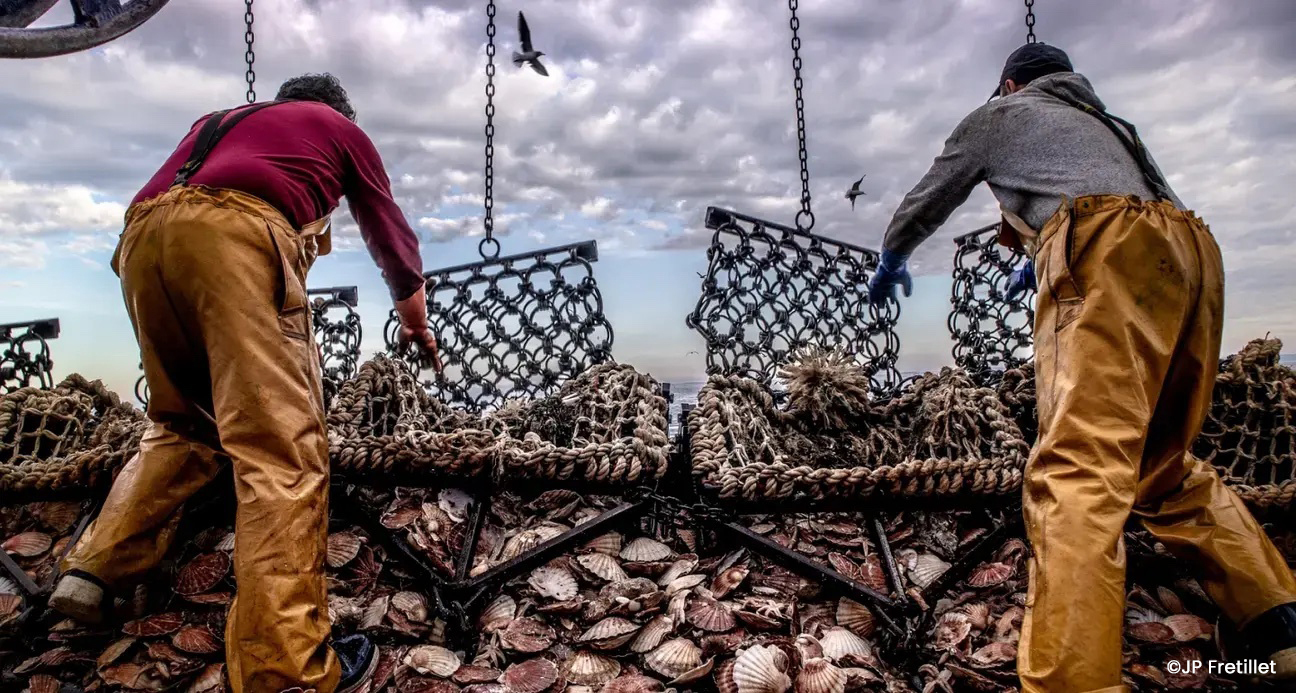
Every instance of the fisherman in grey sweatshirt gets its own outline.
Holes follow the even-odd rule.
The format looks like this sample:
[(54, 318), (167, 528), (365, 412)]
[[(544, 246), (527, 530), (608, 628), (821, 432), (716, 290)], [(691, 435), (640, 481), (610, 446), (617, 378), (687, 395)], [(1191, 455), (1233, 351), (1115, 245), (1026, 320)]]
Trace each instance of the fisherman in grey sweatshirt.
[(1296, 679), (1296, 578), (1241, 500), (1221, 481), (1215, 468), (1189, 454), (1209, 409), (1220, 350), (1224, 282), (1221, 253), (1208, 227), (1175, 196), (1130, 124), (1108, 113), (1086, 78), (1074, 71), (1067, 55), (1057, 48), (1032, 42), (1009, 57), (994, 94), (1003, 97), (977, 108), (958, 125), (926, 175), (903, 200), (885, 234), (881, 264), (869, 284), (870, 301), (894, 300), (895, 284), (913, 290), (905, 260), (983, 180), (988, 183), (1004, 215), (999, 242), (1027, 253), (1032, 260), (1012, 277), (1009, 301), (1039, 280), (1034, 343), (1039, 434), (1023, 476), (1023, 513), (1032, 551), (1027, 605), (1018, 646), (1018, 668), (1023, 693), (1122, 691), (1121, 631), (1125, 608), (1124, 528), (1132, 513), (1173, 553), (1198, 570), (1204, 587), (1241, 634), (1241, 651), (1229, 651), (1229, 659), (1251, 658), (1271, 666), (1267, 675)]

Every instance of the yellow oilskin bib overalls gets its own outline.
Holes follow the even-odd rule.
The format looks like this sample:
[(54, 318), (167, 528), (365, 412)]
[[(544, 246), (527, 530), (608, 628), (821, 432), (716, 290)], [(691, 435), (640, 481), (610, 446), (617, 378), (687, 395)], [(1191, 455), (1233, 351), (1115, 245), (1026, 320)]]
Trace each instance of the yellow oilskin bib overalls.
[(1219, 356), (1223, 314), (1223, 272), (1220, 250), (1208, 227), (1194, 213), (1178, 210), (1169, 202), (1110, 195), (1084, 196), (1061, 206), (1036, 237), (1020, 239), (1033, 251), (1039, 290), (1034, 336), (1040, 436), (1027, 465), (1023, 494), (1026, 529), (1034, 553), (1017, 664), (1023, 692), (1073, 693), (1127, 690), (1121, 683), (1121, 639), (1126, 599), (1123, 530), (1131, 513), (1174, 554), (1195, 566), (1205, 588), (1227, 617), (1240, 627), (1269, 609), (1296, 600), (1296, 578), (1251, 514), (1211, 467), (1188, 453), (1210, 407)]
[(229, 614), (226, 637), (227, 673), (236, 693), (275, 693), (292, 686), (332, 693), (341, 675), (338, 659), (326, 642), (330, 632), (323, 567), (327, 537), (329, 469), (320, 367), (306, 291), (306, 274), (315, 257), (330, 250), (326, 218), (296, 230), (281, 213), (263, 200), (237, 191), (180, 185), (159, 196), (132, 206), (113, 260), (140, 349), (150, 397), (147, 409), (152, 425), (135, 457), (120, 472), (99, 515), (61, 567), (91, 575), (114, 591), (129, 587), (156, 565), (170, 547), (183, 503), (231, 461), (237, 502), (233, 563), (238, 592)]

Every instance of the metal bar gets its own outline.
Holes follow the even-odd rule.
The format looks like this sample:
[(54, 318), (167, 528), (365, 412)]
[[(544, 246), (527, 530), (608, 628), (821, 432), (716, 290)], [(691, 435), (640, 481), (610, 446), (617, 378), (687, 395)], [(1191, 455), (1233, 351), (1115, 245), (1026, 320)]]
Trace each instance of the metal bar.
[(467, 579), (473, 564), (480, 533), (490, 506), (492, 497), (490, 488), (484, 488), (475, 493), (465, 544), (461, 552), (456, 570), (455, 581), (461, 582)]
[(0, 0), (0, 28), (21, 28), (26, 27), (41, 17), (59, 1), (57, 0)]
[[(131, 32), (158, 12), (169, 0), (132, 0), (127, 4), (121, 6), (119, 11), (108, 13), (102, 11), (86, 16), (79, 10), (80, 4), (74, 6), (75, 23), (63, 26), (35, 28), (0, 28), (0, 58), (43, 58), (83, 51), (106, 43)], [(98, 10), (105, 8), (104, 2), (86, 3)]]
[(597, 245), (595, 240), (589, 240), (560, 246), (507, 256), (457, 265), (423, 272), (425, 279), (434, 279), (439, 275), (451, 274), (496, 265), (506, 264), (517, 261), (565, 253), (575, 250), (576, 256), (589, 262), (596, 262), (598, 258)]
[(41, 588), (42, 593), (51, 591), (60, 576), (59, 566), (76, 545), (89, 525), (97, 516), (103, 505), (102, 499), (87, 506), (87, 512), (82, 516), (63, 551), (54, 564), (49, 576)]
[(343, 286), (341, 287), (330, 287), (314, 289), (310, 289), (306, 292), (308, 296), (329, 296), (345, 303), (352, 308), (358, 307), (358, 287), (354, 286)]
[(61, 331), (60, 322), (58, 318), (47, 318), (38, 320), (14, 323), (0, 324), (0, 332), (19, 329), (29, 329), (32, 335), (46, 339), (50, 339), (57, 338)]
[(1012, 520), (995, 527), (981, 537), (967, 550), (960, 552), (960, 558), (923, 591), (924, 598), (929, 595), (939, 595), (964, 578), (973, 568), (981, 563), (994, 549), (1002, 544), (1007, 537), (1018, 531), (1023, 523), (1021, 512), (1014, 515)]
[(733, 522), (712, 519), (708, 522), (717, 533), (725, 534), (741, 543), (766, 556), (784, 564), (796, 571), (811, 574), (824, 583), (834, 586), (846, 595), (859, 601), (872, 603), (879, 607), (875, 611), (888, 629), (898, 634), (904, 632), (886, 611), (897, 605), (892, 600), (876, 591), (852, 580), (831, 568), (814, 561), (797, 552), (789, 550), (769, 539)]
[(348, 490), (342, 489), (338, 501), (335, 505), (365, 530), (370, 535), (389, 549), (395, 557), (402, 558), (424, 573), (431, 583), (430, 587), (437, 592), (436, 602), (442, 602), (440, 589), (451, 586), (446, 576), (436, 567), (419, 555), (405, 542), (379, 523)]
[(881, 553), (884, 567), (891, 582), (894, 591), (899, 599), (906, 599), (901, 577), (894, 559), (885, 529), (879, 518), (874, 516), (871, 522), (876, 542)]
[(733, 220), (743, 221), (797, 236), (838, 246), (861, 253), (872, 259), (880, 258), (880, 252), (839, 240), (801, 231), (795, 228), (773, 222), (734, 211), (716, 207), (708, 207), (706, 214), (705, 224), (708, 229), (727, 231), (724, 227)]
[(41, 592), (40, 588), (20, 566), (4, 551), (0, 551), (0, 566), (9, 574), (28, 597), (35, 597)]
[(475, 578), (456, 584), (459, 590), (476, 590), (543, 564), (565, 551), (571, 546), (589, 537), (601, 534), (617, 524), (641, 517), (652, 506), (647, 500), (623, 503), (605, 513), (543, 543), (532, 550), (491, 568)]
[(953, 240), (956, 243), (961, 243), (968, 239), (975, 237), (999, 226), (999, 222), (996, 222), (958, 236), (955, 236)]
[(994, 496), (965, 494), (952, 496), (932, 496), (919, 499), (887, 494), (865, 498), (844, 496), (840, 497), (818, 498), (806, 496), (786, 498), (753, 500), (733, 498), (719, 499), (715, 493), (704, 487), (702, 493), (708, 504), (722, 508), (734, 515), (750, 515), (780, 513), (858, 513), (862, 503), (866, 503), (870, 512), (887, 512), (912, 509), (915, 502), (921, 502), (923, 509), (933, 511), (966, 509), (970, 502), (986, 508), (1008, 507), (1012, 502), (1020, 500), (1020, 493), (1006, 494)]

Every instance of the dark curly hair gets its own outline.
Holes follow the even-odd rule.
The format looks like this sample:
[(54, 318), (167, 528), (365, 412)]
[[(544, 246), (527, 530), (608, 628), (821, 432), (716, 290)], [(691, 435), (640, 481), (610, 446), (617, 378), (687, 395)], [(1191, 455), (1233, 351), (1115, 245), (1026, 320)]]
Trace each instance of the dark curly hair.
[(341, 85), (337, 78), (327, 73), (321, 74), (306, 74), (286, 80), (279, 89), (276, 99), (290, 99), (314, 101), (326, 104), (355, 123), (356, 113), (350, 102), (346, 92)]

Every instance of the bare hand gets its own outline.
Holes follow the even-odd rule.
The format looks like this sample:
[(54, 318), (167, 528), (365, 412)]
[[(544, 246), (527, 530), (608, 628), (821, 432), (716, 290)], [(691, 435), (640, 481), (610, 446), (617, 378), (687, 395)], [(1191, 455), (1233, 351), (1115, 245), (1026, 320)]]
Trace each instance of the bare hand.
[(438, 344), (436, 338), (427, 326), (419, 328), (411, 328), (401, 325), (398, 332), (398, 341), (402, 344), (413, 344), (418, 347), (423, 357), (431, 360), (435, 371), (438, 375), (442, 375), (443, 368), (438, 351)]

